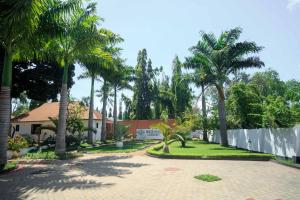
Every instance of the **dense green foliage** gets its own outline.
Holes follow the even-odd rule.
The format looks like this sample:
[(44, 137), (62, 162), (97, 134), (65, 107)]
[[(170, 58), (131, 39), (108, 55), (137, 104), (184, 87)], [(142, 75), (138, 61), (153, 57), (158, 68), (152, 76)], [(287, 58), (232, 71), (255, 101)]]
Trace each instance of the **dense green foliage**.
[(299, 88), (300, 82), (294, 80), (286, 81), (288, 82), (281, 81), (277, 72), (273, 70), (265, 70), (267, 71), (254, 73), (253, 77), (249, 76), (249, 82), (242, 81), (236, 82), (228, 86), (226, 107), (228, 114), (227, 120), (229, 128), (267, 128), (290, 127), (294, 126), (298, 122), (300, 122), (300, 111), (299, 113), (300, 101), (299, 96), (300, 90)]
[(19, 135), (15, 135), (17, 136), (11, 137), (8, 139), (8, 150), (19, 152), (22, 148), (25, 148), (29, 146), (29, 145), (26, 139)]

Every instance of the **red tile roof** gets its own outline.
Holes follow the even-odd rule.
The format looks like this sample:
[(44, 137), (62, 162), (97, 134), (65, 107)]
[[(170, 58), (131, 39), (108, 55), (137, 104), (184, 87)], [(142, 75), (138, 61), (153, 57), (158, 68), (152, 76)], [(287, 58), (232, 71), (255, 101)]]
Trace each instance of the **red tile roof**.
[[(39, 107), (32, 110), (22, 115), (16, 117), (12, 119), (12, 122), (24, 122), (45, 121), (49, 121), (49, 117), (58, 117), (59, 111), (59, 102), (54, 102), (52, 103), (45, 103)], [(83, 120), (84, 119), (88, 119), (89, 109), (88, 107), (85, 107), (85, 109), (82, 115)], [(101, 113), (94, 111), (94, 116), (92, 117), (96, 120), (100, 120), (103, 118), (102, 117)], [(73, 104), (69, 104), (69, 109), (72, 105), (73, 106), (77, 103)]]

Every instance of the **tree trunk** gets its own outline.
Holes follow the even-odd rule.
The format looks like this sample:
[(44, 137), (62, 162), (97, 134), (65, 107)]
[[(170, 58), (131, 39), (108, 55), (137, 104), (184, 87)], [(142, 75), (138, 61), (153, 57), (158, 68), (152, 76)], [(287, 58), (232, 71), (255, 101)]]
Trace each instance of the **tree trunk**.
[(93, 144), (94, 143), (93, 136), (94, 132), (93, 134), (93, 122), (94, 106), (94, 80), (95, 78), (93, 74), (92, 76), (91, 85), (90, 98), (89, 113), (88, 130), (88, 142), (89, 144)]
[(103, 98), (102, 114), (102, 118), (101, 135), (101, 141), (105, 142), (106, 140), (106, 114), (107, 116), (106, 112), (107, 98), (108, 93), (107, 95), (107, 87), (106, 89), (107, 85), (106, 80), (104, 80), (103, 87), (102, 86)]
[(113, 116), (113, 137), (116, 136), (116, 132), (117, 120), (117, 88), (115, 84), (114, 89), (114, 101)]
[(64, 70), (62, 83), (60, 100), (59, 111), (58, 127), (57, 129), (56, 140), (55, 153), (59, 155), (65, 154), (66, 150), (66, 122), (67, 118), (68, 98), (68, 90), (67, 86), (68, 74), (68, 65), (67, 63), (64, 67)]
[(12, 55), (10, 47), (6, 49), (4, 60), (4, 66), (2, 74), (2, 81), (0, 91), (0, 169), (6, 165), (7, 161), (7, 156), (8, 138), (10, 126), (11, 102), (11, 91), (12, 69)]
[(164, 142), (163, 151), (165, 153), (170, 153), (168, 145), (165, 143)]
[(207, 115), (206, 106), (205, 91), (205, 85), (203, 84), (201, 84), (202, 94), (202, 107), (203, 123), (203, 140), (207, 142), (208, 142), (207, 127), (208, 127), (207, 124)]
[(220, 123), (220, 127), (221, 145), (224, 146), (228, 146), (227, 130), (226, 123), (226, 119), (225, 102), (225, 96), (224, 92), (223, 85), (216, 85), (218, 92), (219, 99), (218, 104), (219, 117)]

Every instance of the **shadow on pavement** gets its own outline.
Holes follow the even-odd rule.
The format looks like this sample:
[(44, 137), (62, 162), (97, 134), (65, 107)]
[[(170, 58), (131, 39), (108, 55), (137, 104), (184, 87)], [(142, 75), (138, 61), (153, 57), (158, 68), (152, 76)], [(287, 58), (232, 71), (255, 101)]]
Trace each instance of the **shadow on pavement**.
[[(132, 163), (126, 160), (131, 156), (102, 156), (104, 157), (99, 157), (84, 159), (79, 159), (70, 161), (56, 161), (50, 162), (50, 164), (38, 166), (27, 166), (19, 171), (0, 176), (0, 199), (24, 199), (28, 198), (35, 193), (40, 192), (46, 193), (56, 191), (62, 191), (70, 189), (77, 189), (84, 190), (94, 188), (99, 188), (112, 187), (115, 183), (103, 183), (99, 177), (113, 176), (118, 177), (122, 177), (127, 174), (131, 174), (133, 172), (129, 169), (145, 166), (147, 164), (136, 163)], [(89, 178), (86, 176), (93, 176)], [(95, 179), (96, 176), (99, 180)]]

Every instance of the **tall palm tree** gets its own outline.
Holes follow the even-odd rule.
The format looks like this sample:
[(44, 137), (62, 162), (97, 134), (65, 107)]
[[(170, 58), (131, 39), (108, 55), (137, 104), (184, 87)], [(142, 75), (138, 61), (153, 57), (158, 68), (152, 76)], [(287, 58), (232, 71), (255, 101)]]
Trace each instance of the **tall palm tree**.
[(89, 102), (89, 111), (88, 128), (89, 128), (87, 141), (89, 144), (93, 144), (94, 143), (93, 136), (93, 123), (94, 105), (94, 84), (96, 77), (97, 79), (99, 66), (97, 63), (83, 62), (83, 66), (88, 70), (77, 78), (80, 79), (87, 78), (91, 78), (91, 88)]
[(97, 30), (97, 24), (100, 18), (96, 16), (96, 4), (92, 3), (85, 8), (82, 8), (72, 15), (66, 17), (66, 16), (60, 19), (61, 26), (65, 28), (61, 30), (61, 32), (57, 40), (52, 42), (53, 43), (51, 55), (56, 58), (59, 62), (61, 66), (64, 70), (60, 97), (59, 118), (58, 127), (56, 137), (56, 143), (55, 150), (56, 154), (64, 154), (66, 150), (65, 136), (66, 128), (66, 119), (68, 99), (67, 80), (68, 82), (68, 69), (70, 65), (80, 60), (80, 58), (85, 57), (88, 55), (94, 55), (89, 57), (89, 59), (93, 59), (98, 57), (102, 57), (107, 59), (111, 59), (110, 54), (106, 53), (103, 48), (103, 44), (107, 37), (101, 33), (103, 32)]
[(242, 69), (254, 67), (261, 68), (264, 64), (259, 57), (251, 55), (254, 53), (257, 53), (263, 49), (254, 42), (242, 41), (243, 42), (238, 41), (241, 34), (242, 33), (242, 29), (238, 27), (221, 33), (221, 35), (217, 38), (212, 34), (208, 34), (203, 32), (201, 39), (196, 46), (192, 47), (191, 50), (199, 59), (204, 67), (206, 75), (212, 80), (212, 83), (216, 88), (218, 92), (218, 106), (220, 125), (221, 145), (227, 146), (228, 144), (226, 122), (225, 99), (224, 88), (224, 84), (227, 78), (230, 74)]
[(203, 127), (203, 140), (207, 142), (208, 142), (208, 138), (207, 131), (208, 128), (207, 117), (206, 100), (205, 93), (206, 86), (210, 83), (210, 80), (206, 73), (204, 68), (200, 61), (198, 60), (199, 58), (195, 55), (187, 58), (186, 57), (185, 67), (189, 69), (194, 69), (194, 72), (190, 74), (188, 74), (188, 77), (192, 83), (193, 82), (197, 87), (201, 87), (201, 99), (202, 107)]
[(9, 131), (10, 117), (10, 98), (12, 78), (12, 59), (17, 56), (17, 52), (21, 46), (27, 48), (27, 53), (29, 50), (29, 41), (36, 36), (41, 37), (41, 31), (37, 36), (36, 31), (42, 22), (53, 22), (54, 19), (61, 14), (66, 14), (75, 10), (80, 4), (82, 0), (71, 0), (62, 2), (57, 0), (50, 1), (44, 0), (24, 0), (20, 1), (16, 0), (1, 0), (0, 3), (0, 44), (5, 50), (4, 64), (3, 68), (0, 95), (0, 166), (4, 166), (7, 161), (6, 150), (7, 152), (7, 136)]
[(133, 80), (132, 73), (133, 75), (133, 70), (131, 67), (127, 66), (125, 66), (124, 61), (120, 59), (116, 59), (115, 62), (116, 66), (116, 70), (115, 71), (112, 75), (113, 80), (115, 80), (112, 83), (114, 92), (113, 111), (113, 136), (117, 135), (116, 134), (117, 126), (117, 91), (119, 91), (123, 89), (132, 89), (130, 84), (128, 83)]

